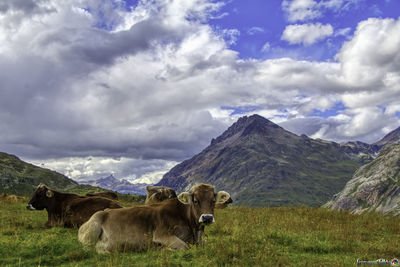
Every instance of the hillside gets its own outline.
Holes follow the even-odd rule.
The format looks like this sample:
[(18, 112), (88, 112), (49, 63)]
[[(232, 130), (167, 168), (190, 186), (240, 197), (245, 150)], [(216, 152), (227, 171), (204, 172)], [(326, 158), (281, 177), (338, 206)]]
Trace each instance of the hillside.
[(336, 194), (332, 200), (325, 205), (333, 209), (350, 211), (356, 213), (360, 213), (368, 211), (375, 211), (385, 213), (391, 213), (394, 215), (400, 215), (400, 144), (394, 144), (390, 145), (386, 145), (381, 151), (379, 155), (375, 160), (368, 164), (363, 166), (358, 170), (340, 193)]
[(179, 164), (166, 173), (157, 185), (161, 185), (171, 187), (179, 191), (188, 190), (193, 184), (202, 182), (211, 184), (230, 193), (236, 205), (269, 205), (273, 206), (288, 205), (303, 205), (318, 206), (329, 200), (333, 194), (339, 191), (352, 176), (355, 170), (364, 162), (368, 162), (372, 159), (366, 150), (360, 155), (360, 150), (353, 151), (345, 146), (332, 142), (311, 139), (304, 135), (300, 136), (294, 134), (258, 115), (247, 117), (242, 117), (220, 136), (212, 140), (210, 145), (201, 152), (190, 159)]
[(74, 181), (59, 173), (32, 165), (21, 160), (17, 157), (6, 153), (0, 152), (0, 193), (12, 194), (30, 196), (34, 191), (39, 183), (43, 182), (51, 188), (61, 191), (74, 191), (76, 192), (94, 190), (95, 187), (79, 185)]

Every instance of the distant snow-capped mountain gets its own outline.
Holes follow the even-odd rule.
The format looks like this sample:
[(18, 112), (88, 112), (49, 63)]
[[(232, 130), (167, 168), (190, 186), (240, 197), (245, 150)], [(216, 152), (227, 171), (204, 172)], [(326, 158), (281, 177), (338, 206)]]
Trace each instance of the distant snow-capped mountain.
[(144, 183), (136, 183), (134, 184), (124, 179), (120, 180), (116, 178), (111, 174), (110, 176), (96, 180), (93, 180), (82, 182), (81, 183), (87, 184), (118, 192), (124, 194), (128, 194), (145, 195), (146, 193), (146, 189), (145, 189), (148, 184)]

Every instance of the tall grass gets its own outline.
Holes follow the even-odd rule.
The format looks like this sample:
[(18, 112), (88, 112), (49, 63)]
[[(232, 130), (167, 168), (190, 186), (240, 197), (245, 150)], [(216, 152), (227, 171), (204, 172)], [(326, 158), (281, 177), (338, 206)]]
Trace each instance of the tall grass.
[(388, 260), (400, 256), (399, 242), (400, 234), (399, 219), (380, 215), (375, 213), (356, 216), (345, 212), (330, 211), (325, 209), (304, 207), (260, 208), (233, 207), (223, 210), (216, 210), (216, 223), (206, 228), (207, 245), (194, 247), (185, 251), (171, 251), (164, 249), (151, 248), (145, 252), (112, 253), (108, 255), (98, 255), (92, 250), (84, 250), (77, 239), (77, 230), (61, 228), (44, 229), (48, 214), (44, 211), (26, 211), (24, 202), (10, 203), (0, 202), (0, 266), (355, 266), (357, 259), (372, 260), (383, 258)]

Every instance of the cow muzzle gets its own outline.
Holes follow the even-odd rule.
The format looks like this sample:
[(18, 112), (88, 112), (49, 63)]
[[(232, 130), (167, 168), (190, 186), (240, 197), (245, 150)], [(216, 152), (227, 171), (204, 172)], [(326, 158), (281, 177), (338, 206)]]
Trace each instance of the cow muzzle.
[(211, 214), (202, 214), (199, 219), (199, 223), (207, 224), (211, 224), (211, 223), (215, 222), (214, 216)]
[(27, 204), (26, 208), (30, 210), (37, 210), (31, 205), (33, 204)]

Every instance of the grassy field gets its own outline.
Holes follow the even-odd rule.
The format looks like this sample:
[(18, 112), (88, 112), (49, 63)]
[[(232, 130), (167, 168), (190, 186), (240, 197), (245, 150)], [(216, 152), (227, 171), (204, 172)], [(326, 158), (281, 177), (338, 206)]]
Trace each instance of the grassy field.
[(255, 208), (233, 207), (223, 210), (216, 210), (216, 223), (206, 229), (206, 246), (193, 247), (186, 251), (174, 251), (152, 248), (145, 252), (115, 253), (108, 255), (98, 255), (93, 250), (84, 250), (77, 239), (77, 229), (54, 228), (46, 230), (43, 226), (47, 218), (47, 211), (29, 211), (25, 209), (26, 201), (13, 203), (0, 202), (0, 266), (355, 266), (358, 258), (363, 260), (390, 259), (400, 256), (399, 240), (400, 232), (399, 218), (386, 217), (376, 214), (368, 214), (360, 216), (318, 208)]

